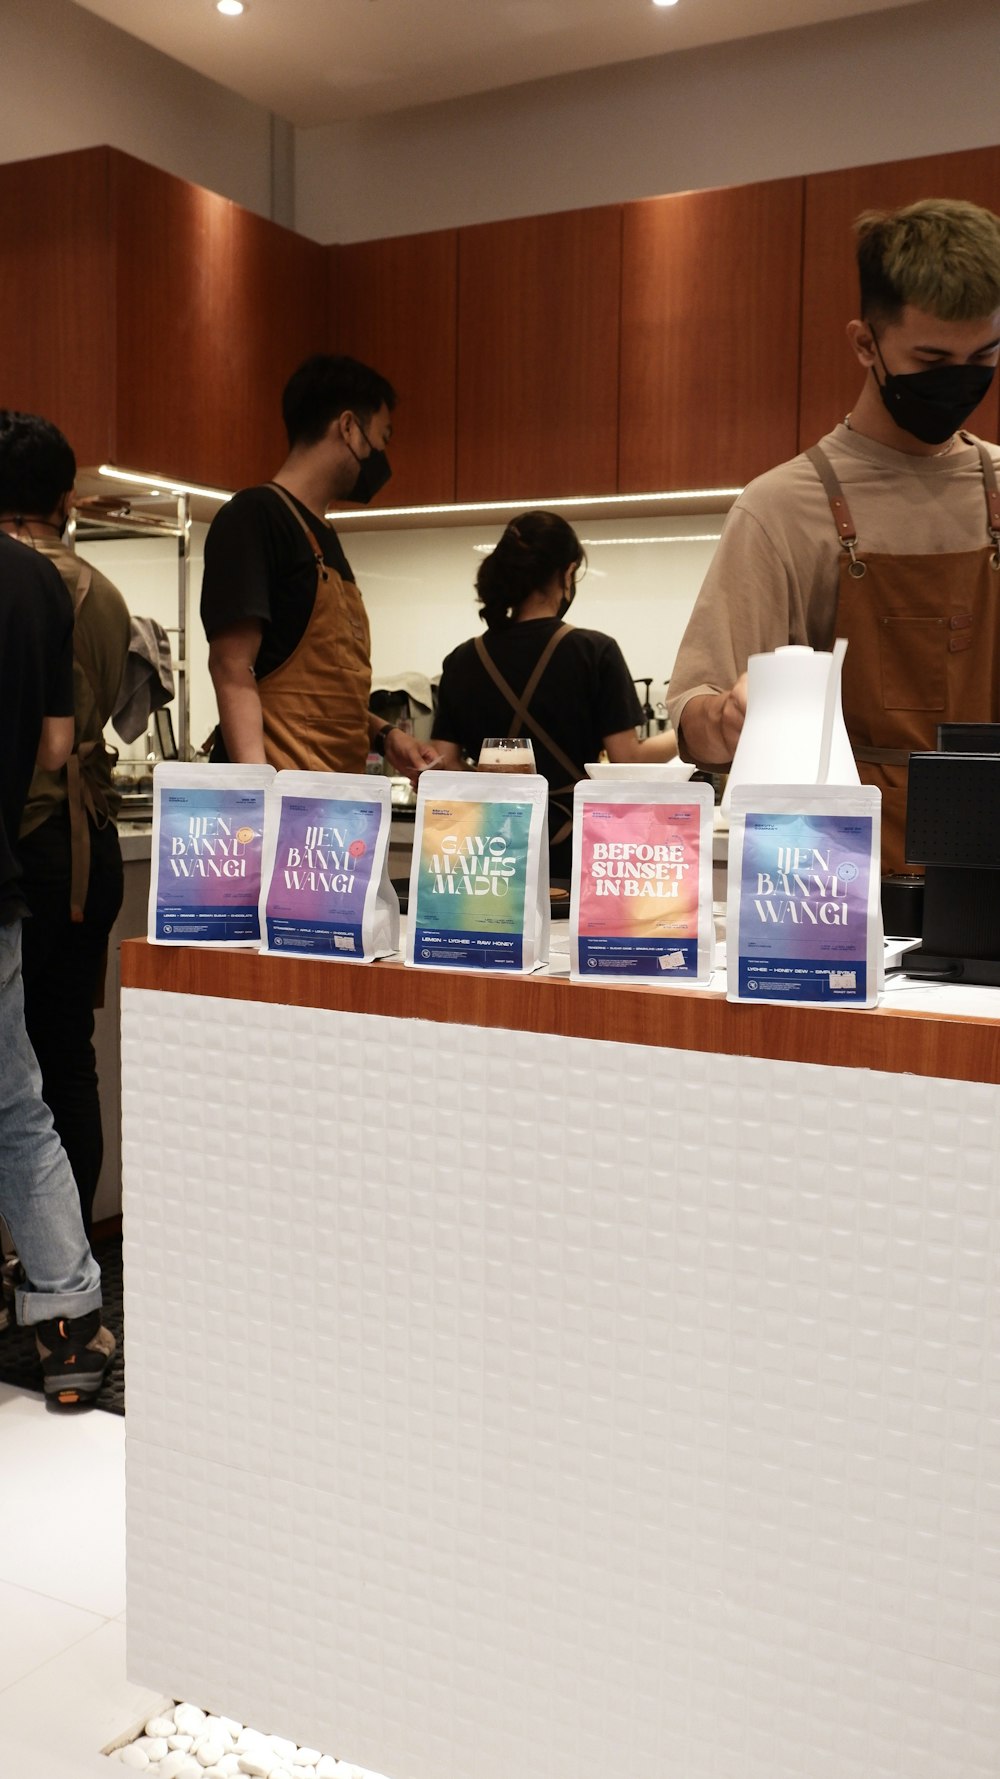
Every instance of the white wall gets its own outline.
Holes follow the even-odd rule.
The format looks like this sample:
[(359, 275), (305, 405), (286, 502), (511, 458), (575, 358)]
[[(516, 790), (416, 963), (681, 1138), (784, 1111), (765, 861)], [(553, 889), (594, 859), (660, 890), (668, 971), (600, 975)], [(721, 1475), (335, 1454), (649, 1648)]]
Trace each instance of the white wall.
[(0, 163), (107, 143), (176, 175), (216, 191), (264, 215), (271, 214), (271, 117), (266, 111), (143, 44), (67, 0), (0, 0), (0, 61), (4, 97), (0, 112)]
[(318, 240), (344, 242), (620, 201), (675, 191), (732, 184), (996, 143), (1000, 138), (996, 72), (1000, 59), (1000, 7), (995, 0), (926, 0), (922, 5), (527, 85), (475, 98), (297, 133), (297, 227)]
[[(723, 514), (692, 517), (572, 521), (587, 549), (589, 567), (580, 582), (570, 622), (613, 635), (621, 646), (632, 673), (653, 679), (652, 702), (661, 702), (683, 629), (719, 536)], [(392, 687), (396, 670), (415, 670), (435, 678), (445, 655), (462, 641), (482, 630), (472, 584), (482, 555), (497, 542), (503, 525), (485, 525), (410, 531), (371, 531), (343, 536), (342, 541), (368, 607), (371, 622), (374, 685)]]

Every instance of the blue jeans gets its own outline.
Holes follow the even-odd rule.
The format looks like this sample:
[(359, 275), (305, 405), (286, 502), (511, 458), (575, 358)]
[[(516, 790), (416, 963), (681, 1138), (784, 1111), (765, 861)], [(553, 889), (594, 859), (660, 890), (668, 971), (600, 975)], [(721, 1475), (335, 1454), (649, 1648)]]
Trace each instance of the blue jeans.
[(32, 1325), (57, 1317), (77, 1317), (101, 1307), (100, 1271), (84, 1234), (79, 1198), (74, 1178), (41, 1093), (41, 1075), (26, 1034), (20, 965), (21, 921), (0, 924), (0, 1212), (6, 1221), (30, 1284), (17, 1292), (17, 1317), (22, 1324)]

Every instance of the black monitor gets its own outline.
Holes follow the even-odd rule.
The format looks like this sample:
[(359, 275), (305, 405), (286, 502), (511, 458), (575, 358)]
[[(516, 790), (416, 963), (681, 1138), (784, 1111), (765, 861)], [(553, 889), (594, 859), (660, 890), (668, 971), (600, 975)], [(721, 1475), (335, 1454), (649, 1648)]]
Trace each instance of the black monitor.
[[(905, 955), (905, 974), (923, 979), (961, 981), (1000, 986), (1000, 752), (951, 751), (911, 755), (909, 765), (906, 840), (906, 860), (925, 867), (921, 946)], [(986, 729), (1000, 748), (1000, 725), (942, 725), (942, 739), (964, 743)]]

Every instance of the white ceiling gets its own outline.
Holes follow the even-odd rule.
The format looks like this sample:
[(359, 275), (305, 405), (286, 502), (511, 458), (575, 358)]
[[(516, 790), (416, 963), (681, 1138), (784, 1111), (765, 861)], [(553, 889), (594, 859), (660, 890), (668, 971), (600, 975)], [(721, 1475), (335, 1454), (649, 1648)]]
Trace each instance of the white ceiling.
[(460, 97), (552, 76), (838, 19), (848, 19), (928, 0), (679, 0), (675, 6), (657, 7), (649, 0), (249, 0), (242, 18), (224, 18), (210, 0), (76, 0), (90, 12), (293, 123), (306, 127)]

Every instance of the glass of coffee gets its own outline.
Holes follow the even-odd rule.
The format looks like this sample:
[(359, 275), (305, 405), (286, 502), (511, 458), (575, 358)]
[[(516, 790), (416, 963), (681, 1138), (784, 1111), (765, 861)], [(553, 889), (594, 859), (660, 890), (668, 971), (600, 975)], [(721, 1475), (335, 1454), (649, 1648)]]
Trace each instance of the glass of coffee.
[(482, 741), (478, 762), (478, 770), (482, 772), (534, 774), (536, 769), (532, 743), (529, 737), (487, 737)]

